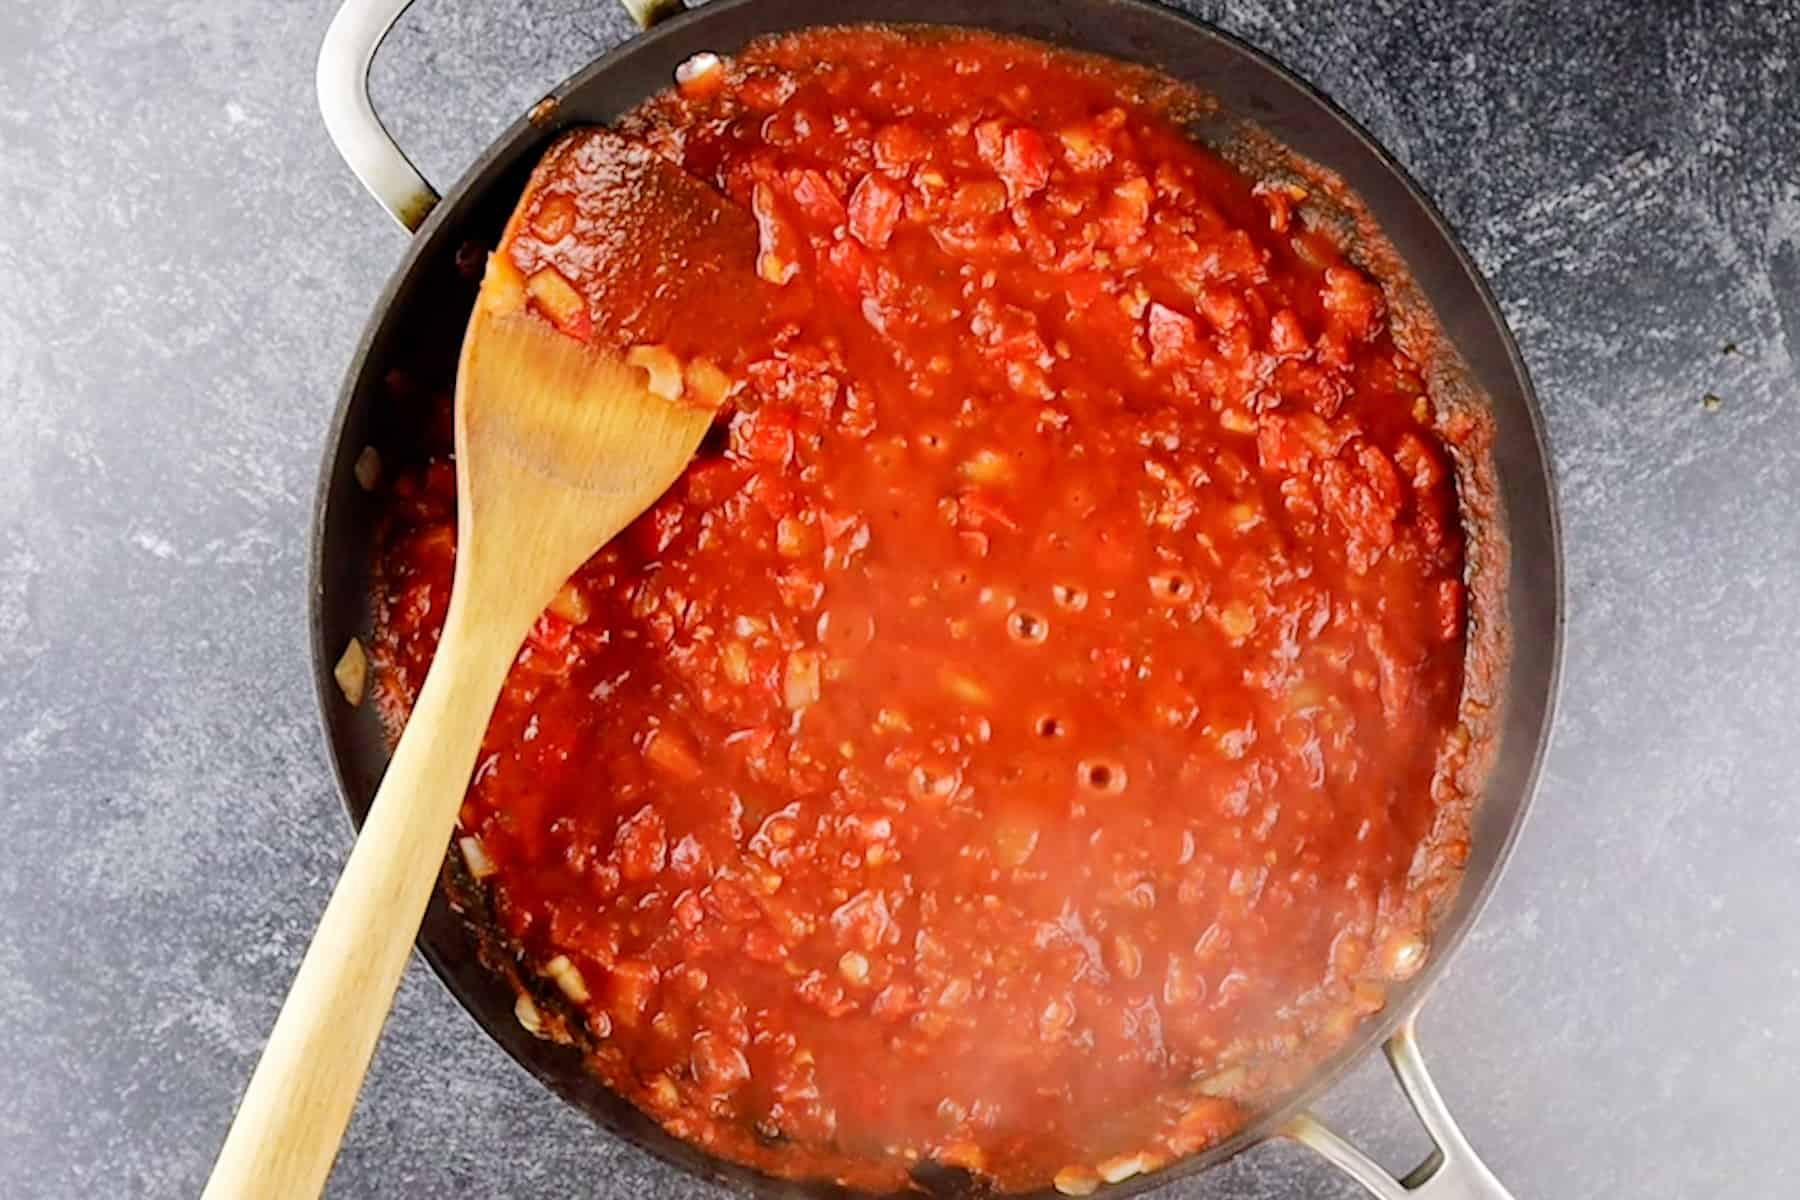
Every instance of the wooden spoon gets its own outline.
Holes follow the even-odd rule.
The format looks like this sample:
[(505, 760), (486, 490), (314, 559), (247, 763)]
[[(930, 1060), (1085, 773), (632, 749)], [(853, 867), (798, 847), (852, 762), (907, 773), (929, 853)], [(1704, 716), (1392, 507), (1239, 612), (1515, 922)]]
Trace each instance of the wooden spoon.
[[(711, 309), (737, 321), (753, 306), (756, 229), (748, 215), (642, 146), (603, 130), (582, 130), (557, 143), (539, 166), (489, 266), (462, 349), (454, 408), (459, 524), (453, 591), (439, 646), (402, 738), (246, 1091), (204, 1194), (208, 1198), (316, 1196), (324, 1185), (435, 882), (497, 697), (527, 632), (572, 573), (659, 497), (681, 473), (715, 417), (713, 409), (727, 382), (718, 368), (682, 359), (666, 344), (628, 348), (619, 341), (672, 330)], [(528, 223), (547, 206), (558, 224), (560, 255)], [(585, 342), (560, 332), (533, 307), (586, 336)]]

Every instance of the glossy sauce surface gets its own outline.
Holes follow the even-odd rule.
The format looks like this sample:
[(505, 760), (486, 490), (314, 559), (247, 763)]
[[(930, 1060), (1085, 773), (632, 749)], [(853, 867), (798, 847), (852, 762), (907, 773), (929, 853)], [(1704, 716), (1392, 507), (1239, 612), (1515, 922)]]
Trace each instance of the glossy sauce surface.
[[(771, 1172), (895, 1188), (924, 1163), (971, 1170), (1005, 1190), (1054, 1184), (1076, 1194), (1217, 1142), (1337, 1044), (1424, 960), (1433, 900), (1462, 860), (1469, 798), (1452, 782), (1469, 745), (1458, 719), (1465, 655), (1464, 543), (1451, 450), (1418, 366), (1394, 345), (1383, 291), (1308, 221), (1303, 186), (1249, 180), (1180, 132), (1187, 95), (1151, 77), (1018, 42), (863, 31), (816, 32), (757, 46), (641, 109), (626, 128), (742, 203), (757, 219), (764, 308), (747, 334), (703, 321), (668, 335), (733, 379), (714, 438), (672, 493), (578, 574), (523, 650), (493, 719), (459, 831), (507, 936), (582, 1019), (597, 1073), (681, 1137)], [(382, 698), (399, 721), (424, 675), (447, 602), (455, 542), (453, 469), (442, 457), (395, 482), (377, 600)], [(574, 223), (542, 220), (580, 180), (547, 170), (503, 251), (527, 278), (550, 268), (580, 297), (598, 260)], [(594, 338), (592, 315), (565, 302), (559, 326)], [(581, 133), (551, 155), (579, 161)]]

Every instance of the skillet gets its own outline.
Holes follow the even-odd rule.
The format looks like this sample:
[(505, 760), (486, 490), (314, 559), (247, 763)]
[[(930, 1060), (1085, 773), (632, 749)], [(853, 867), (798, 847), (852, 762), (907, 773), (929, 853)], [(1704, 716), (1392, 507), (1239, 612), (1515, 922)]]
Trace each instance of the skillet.
[[(1507, 1200), (1508, 1193), (1472, 1152), (1430, 1080), (1414, 1034), (1416, 1014), (1490, 895), (1525, 819), (1549, 735), (1562, 656), (1564, 595), (1557, 507), (1537, 400), (1515, 344), (1484, 280), (1433, 205), (1390, 155), (1324, 96), (1248, 44), (1149, 0), (717, 0), (689, 13), (667, 0), (622, 0), (648, 32), (607, 54), (558, 87), (501, 135), (441, 200), (384, 130), (368, 101), (367, 69), (381, 41), (412, 0), (346, 0), (326, 36), (317, 70), (321, 108), (335, 144), (366, 187), (412, 237), (355, 350), (326, 441), (311, 538), (309, 603), (315, 683), (330, 758), (352, 823), (361, 824), (387, 761), (389, 747), (373, 706), (349, 707), (331, 670), (350, 637), (367, 639), (378, 500), (358, 486), (354, 464), (366, 445), (394, 463), (418, 460), (424, 409), (391, 383), (397, 368), (417, 394), (448, 387), (478, 278), (473, 251), (493, 246), (538, 156), (558, 133), (576, 124), (610, 123), (671, 82), (676, 66), (698, 51), (733, 53), (754, 37), (816, 25), (881, 21), (975, 27), (1148, 65), (1201, 89), (1221, 102), (1217, 128), (1195, 130), (1203, 140), (1227, 139), (1246, 122), (1343, 179), (1385, 235), (1494, 422), (1495, 519), (1508, 543), (1501, 593), (1512, 647), (1498, 683), (1504, 703), (1485, 794), (1474, 818), (1463, 884), (1436, 928), (1430, 962), (1298, 1087), (1233, 1137), (1164, 1170), (1104, 1189), (1105, 1195), (1135, 1195), (1206, 1169), (1261, 1141), (1286, 1136), (1309, 1145), (1383, 1200)], [(846, 1196), (836, 1185), (781, 1182), (715, 1158), (668, 1134), (586, 1072), (577, 1050), (529, 1035), (514, 1017), (514, 988), (480, 960), (480, 936), (439, 890), (419, 932), (420, 953), (483, 1029), (535, 1077), (611, 1132), (688, 1172), (751, 1195)], [(1418, 1168), (1399, 1179), (1310, 1116), (1305, 1107), (1375, 1045), (1381, 1045), (1436, 1148)], [(968, 1177), (949, 1171), (917, 1180), (938, 1196), (969, 1193)]]

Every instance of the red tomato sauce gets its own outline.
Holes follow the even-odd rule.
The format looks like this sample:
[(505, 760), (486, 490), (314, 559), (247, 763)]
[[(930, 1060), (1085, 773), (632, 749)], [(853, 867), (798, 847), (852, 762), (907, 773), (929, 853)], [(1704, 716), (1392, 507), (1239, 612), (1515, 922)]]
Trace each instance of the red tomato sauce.
[[(500, 698), (460, 820), (498, 924), (543, 988), (567, 1002), (598, 1074), (681, 1138), (766, 1171), (888, 1189), (930, 1165), (969, 1170), (1002, 1190), (1054, 1185), (1078, 1194), (1220, 1141), (1346, 1038), (1425, 957), (1433, 881), (1460, 864), (1469, 797), (1453, 782), (1469, 739), (1457, 722), (1465, 669), (1464, 537), (1452, 454), (1418, 364), (1395, 345), (1383, 290), (1308, 220), (1304, 188), (1249, 179), (1180, 132), (1187, 94), (1152, 76), (1016, 41), (825, 31), (760, 44), (646, 105), (624, 125), (755, 214), (765, 314), (742, 339), (683, 332), (734, 380), (712, 440), (667, 497), (582, 569), (532, 633)], [(377, 664), (391, 718), (401, 721), (430, 661), (449, 592), (455, 538), (453, 468), (443, 455), (395, 483), (378, 590)], [(588, 261), (569, 228), (525, 223), (507, 250), (523, 272), (556, 266), (580, 293)]]

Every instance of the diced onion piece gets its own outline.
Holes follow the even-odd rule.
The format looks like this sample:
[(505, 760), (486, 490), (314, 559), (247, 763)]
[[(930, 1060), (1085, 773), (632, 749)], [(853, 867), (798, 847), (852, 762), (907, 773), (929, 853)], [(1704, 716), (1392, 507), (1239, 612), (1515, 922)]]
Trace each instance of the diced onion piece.
[(544, 1037), (544, 1032), (541, 1014), (532, 998), (526, 992), (520, 992), (515, 1002), (515, 1017), (526, 1031), (536, 1037)]
[(703, 774), (703, 767), (684, 737), (668, 728), (659, 728), (652, 733), (645, 747), (644, 755), (651, 764), (669, 776), (684, 782), (692, 782)]
[(682, 363), (667, 347), (660, 345), (639, 345), (631, 348), (626, 355), (628, 365), (644, 369), (648, 376), (648, 389), (654, 394), (666, 400), (679, 400), (683, 394), (684, 387)]
[(678, 84), (687, 84), (722, 67), (722, 60), (713, 52), (701, 52), (689, 57), (676, 67), (675, 77)]
[(731, 387), (732, 381), (729, 375), (715, 364), (706, 358), (695, 358), (686, 365), (685, 373), (686, 397), (690, 403), (706, 408), (719, 408)]
[(531, 221), (533, 234), (546, 243), (558, 243), (573, 229), (576, 217), (576, 209), (573, 199), (564, 193), (546, 198)]
[(976, 483), (989, 484), (1004, 483), (1011, 479), (1014, 473), (1012, 461), (1005, 455), (992, 449), (982, 449), (961, 464), (960, 471), (964, 477)]
[(1249, 435), (1256, 433), (1258, 428), (1255, 418), (1243, 410), (1235, 407), (1227, 407), (1220, 414), (1220, 424), (1226, 430), (1233, 433)]
[(778, 286), (785, 286), (798, 269), (797, 264), (782, 258), (772, 250), (761, 254), (758, 259), (758, 273), (765, 281)]
[(951, 215), (956, 218), (966, 220), (995, 215), (1004, 210), (1008, 199), (1005, 186), (996, 180), (978, 180), (959, 184), (951, 199), (950, 208)]
[(591, 603), (585, 589), (571, 581), (564, 584), (550, 604), (549, 611), (572, 625), (584, 625), (591, 617)]
[(1255, 617), (1248, 607), (1240, 603), (1234, 602), (1221, 609), (1217, 617), (1217, 622), (1222, 631), (1233, 640), (1239, 640), (1249, 635), (1255, 628)]
[(1099, 1188), (1100, 1178), (1095, 1171), (1085, 1166), (1070, 1166), (1057, 1171), (1052, 1183), (1059, 1193), (1070, 1196), (1082, 1197), (1093, 1194)]
[(839, 970), (844, 979), (853, 984), (860, 985), (868, 980), (870, 965), (866, 956), (854, 950), (845, 952), (839, 959)]
[(666, 1110), (673, 1110), (680, 1102), (679, 1090), (673, 1081), (665, 1074), (659, 1074), (650, 1081), (647, 1087), (650, 1099), (654, 1107)]
[(782, 517), (777, 524), (777, 550), (785, 558), (799, 558), (808, 554), (813, 547), (814, 539), (811, 528), (799, 517)]
[(1117, 973), (1126, 979), (1135, 979), (1141, 974), (1143, 958), (1142, 950), (1134, 940), (1124, 935), (1118, 935), (1113, 938), (1111, 959), (1112, 965)]
[(492, 314), (507, 315), (519, 311), (525, 304), (525, 281), (519, 270), (505, 253), (488, 254), (486, 270), (481, 292), (483, 306)]
[(1141, 1153), (1118, 1155), (1104, 1160), (1097, 1165), (1096, 1169), (1101, 1179), (1108, 1183), (1118, 1183), (1144, 1172), (1148, 1166), (1147, 1157)]
[(585, 303), (572, 284), (553, 268), (545, 267), (533, 273), (526, 282), (525, 289), (527, 294), (540, 310), (560, 328), (566, 330), (577, 326), (585, 314)]
[(1239, 1064), (1217, 1072), (1200, 1083), (1197, 1090), (1204, 1095), (1217, 1098), (1231, 1098), (1243, 1090), (1248, 1077), (1247, 1067)]
[(816, 651), (796, 650), (789, 653), (784, 680), (784, 699), (788, 708), (797, 710), (818, 702), (821, 692), (820, 658)]
[(379, 453), (373, 446), (365, 446), (359, 454), (353, 468), (354, 475), (360, 487), (365, 491), (373, 491), (379, 483), (382, 465)]
[(751, 678), (748, 651), (742, 642), (733, 640), (725, 644), (720, 654), (721, 668), (727, 679), (734, 684), (741, 686), (747, 684)]
[(346, 700), (353, 706), (358, 706), (364, 698), (368, 672), (367, 658), (359, 639), (351, 638), (334, 668), (334, 677)]
[(484, 880), (497, 873), (498, 867), (487, 854), (483, 845), (479, 838), (471, 835), (459, 838), (458, 845), (465, 863), (472, 877), (478, 880)]
[(677, 66), (674, 77), (679, 91), (685, 97), (691, 99), (704, 99), (718, 92), (724, 83), (724, 62), (718, 55), (711, 52), (701, 52), (692, 56)]
[(1053, 996), (1040, 1011), (1038, 1022), (1039, 1034), (1044, 1041), (1052, 1041), (1064, 1034), (1073, 1023), (1076, 1013), (1073, 1003), (1065, 996)]
[(998, 864), (1006, 868), (1015, 868), (1021, 866), (1031, 858), (1039, 841), (1040, 835), (1037, 825), (1021, 817), (1009, 816), (1000, 818), (995, 827), (994, 837)]
[(1058, 131), (1058, 136), (1070, 153), (1079, 157), (1085, 157), (1092, 153), (1096, 144), (1093, 128), (1086, 126), (1072, 126)]
[(947, 691), (961, 701), (972, 706), (986, 706), (992, 702), (992, 695), (985, 686), (968, 674), (953, 668), (945, 667), (940, 673), (940, 680)]
[(1315, 1036), (1320, 1039), (1321, 1044), (1328, 1044), (1347, 1037), (1354, 1030), (1361, 1020), (1351, 1007), (1340, 1007), (1332, 1010), (1319, 1027)]
[(1415, 975), (1424, 964), (1427, 954), (1427, 947), (1422, 937), (1417, 932), (1406, 932), (1393, 936), (1384, 947), (1382, 953), (1382, 965), (1388, 978), (1397, 981), (1404, 981)]
[(1112, 155), (1110, 145), (1100, 139), (1100, 131), (1093, 122), (1087, 122), (1060, 130), (1057, 135), (1064, 147), (1068, 162), (1078, 173), (1091, 174), (1100, 171), (1111, 161)]
[(1189, 1106), (1167, 1138), (1167, 1144), (1173, 1153), (1185, 1155), (1218, 1143), (1242, 1126), (1242, 1112), (1234, 1101), (1218, 1097), (1202, 1096)]
[(1302, 713), (1325, 706), (1330, 698), (1329, 694), (1321, 683), (1315, 679), (1303, 678), (1294, 685), (1287, 698), (1286, 706), (1290, 712)]
[(569, 1000), (577, 1004), (584, 1004), (589, 1000), (590, 994), (579, 968), (565, 955), (558, 955), (544, 965), (543, 973), (553, 980)]

